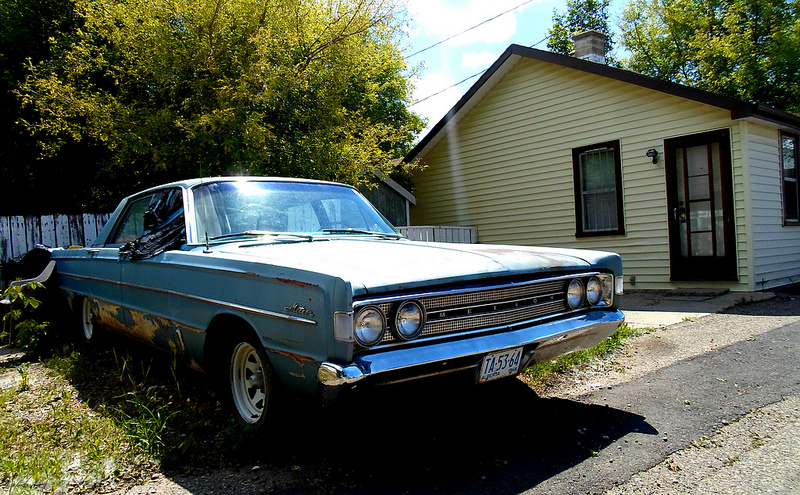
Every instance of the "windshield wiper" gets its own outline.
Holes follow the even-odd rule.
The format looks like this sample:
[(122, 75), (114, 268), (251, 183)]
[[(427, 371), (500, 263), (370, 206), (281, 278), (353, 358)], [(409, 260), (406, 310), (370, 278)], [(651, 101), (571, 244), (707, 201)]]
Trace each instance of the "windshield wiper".
[(264, 236), (286, 236), (304, 239), (305, 240), (313, 240), (313, 236), (305, 234), (300, 234), (288, 232), (265, 231), (259, 230), (248, 230), (242, 232), (232, 233), (215, 236), (208, 238), (212, 241), (230, 238), (246, 236), (253, 236), (257, 237)]
[(403, 236), (399, 234), (389, 233), (368, 231), (349, 228), (347, 229), (322, 229), (322, 233), (333, 233), (352, 234), (356, 234), (376, 236), (391, 239), (399, 239)]

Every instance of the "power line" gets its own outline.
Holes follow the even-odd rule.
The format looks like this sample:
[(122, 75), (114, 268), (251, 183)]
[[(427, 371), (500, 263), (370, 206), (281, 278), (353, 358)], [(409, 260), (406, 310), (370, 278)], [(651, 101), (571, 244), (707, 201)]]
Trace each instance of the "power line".
[[(489, 69), (487, 68), (466, 78), (437, 92), (427, 96), (412, 103), (410, 107), (414, 106), (429, 99), (434, 97), (460, 85), (467, 81), (483, 74)], [(540, 44), (549, 39), (549, 35), (544, 38), (538, 42), (529, 46), (532, 48)]]
[(426, 51), (459, 36), (479, 27), (500, 17), (537, 0), (526, 0), (526, 1), (516, 6), (493, 17), (485, 20), (480, 23), (440, 41), (403, 58), (408, 59)]

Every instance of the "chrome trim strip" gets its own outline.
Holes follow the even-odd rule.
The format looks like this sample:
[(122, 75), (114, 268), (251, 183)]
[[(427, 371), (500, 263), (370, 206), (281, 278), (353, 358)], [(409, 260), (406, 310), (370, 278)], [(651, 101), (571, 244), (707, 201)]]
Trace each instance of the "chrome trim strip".
[(593, 272), (580, 272), (567, 275), (530, 280), (515, 283), (511, 282), (499, 285), (477, 286), (466, 288), (438, 290), (430, 290), (426, 292), (406, 293), (399, 295), (362, 299), (354, 301), (354, 307), (356, 310), (363, 305), (375, 305), (383, 303), (390, 303), (410, 299), (419, 299), (444, 296), (448, 296), (469, 293), (477, 293), (514, 288), (521, 288), (529, 286), (564, 280), (589, 277), (604, 274), (604, 272), (591, 271)]
[(65, 276), (81, 280), (86, 280), (116, 285), (123, 287), (147, 291), (170, 296), (174, 296), (197, 301), (239, 311), (301, 323), (313, 325), (318, 323), (313, 320), (251, 307), (183, 293), (164, 289), (160, 289), (133, 284), (115, 281), (88, 276), (66, 273), (61, 272), (59, 276)]

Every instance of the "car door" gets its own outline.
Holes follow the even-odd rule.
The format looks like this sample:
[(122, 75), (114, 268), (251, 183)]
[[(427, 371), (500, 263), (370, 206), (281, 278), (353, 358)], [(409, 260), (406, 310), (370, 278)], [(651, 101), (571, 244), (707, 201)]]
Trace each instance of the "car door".
[(174, 326), (170, 318), (170, 287), (173, 275), (168, 255), (165, 251), (169, 246), (158, 245), (160, 241), (171, 245), (181, 241), (180, 233), (165, 240), (162, 235), (165, 225), (180, 225), (183, 221), (183, 200), (181, 188), (169, 188), (139, 198), (132, 204), (127, 217), (123, 219), (119, 236), (114, 239), (121, 245), (117, 252), (120, 275), (121, 298), (127, 324), (127, 332), (134, 337), (162, 348), (174, 350)]

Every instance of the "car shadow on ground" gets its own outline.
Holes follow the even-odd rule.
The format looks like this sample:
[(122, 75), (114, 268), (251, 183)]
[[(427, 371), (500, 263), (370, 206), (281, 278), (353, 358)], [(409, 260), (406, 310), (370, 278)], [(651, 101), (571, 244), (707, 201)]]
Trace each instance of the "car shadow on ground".
[(415, 383), (362, 391), (344, 398), (332, 406), (321, 408), (301, 406), (288, 408), (274, 417), (273, 428), (252, 446), (261, 462), (260, 468), (289, 469), (295, 474), (282, 480), (283, 487), (262, 487), (264, 493), (282, 493), (520, 493), (594, 455), (614, 441), (633, 432), (654, 436), (658, 432), (641, 416), (617, 409), (554, 398), (540, 398), (522, 382), (513, 378), (478, 386), (449, 382)]
[(327, 407), (288, 400), (275, 412), (266, 431), (257, 434), (237, 426), (229, 411), (219, 403), (208, 378), (178, 365), (171, 359), (128, 339), (109, 336), (101, 344), (84, 350), (71, 380), (81, 400), (102, 415), (128, 406), (124, 398), (133, 390), (157, 392), (164, 402), (150, 405), (171, 418), (163, 435), (165, 457), (161, 459), (165, 474), (191, 493), (229, 492), (234, 493), (520, 493), (592, 457), (618, 439), (632, 433), (655, 435), (659, 433), (641, 416), (623, 410), (558, 398), (541, 398), (521, 380), (509, 378), (482, 385), (440, 378), (354, 391)]

